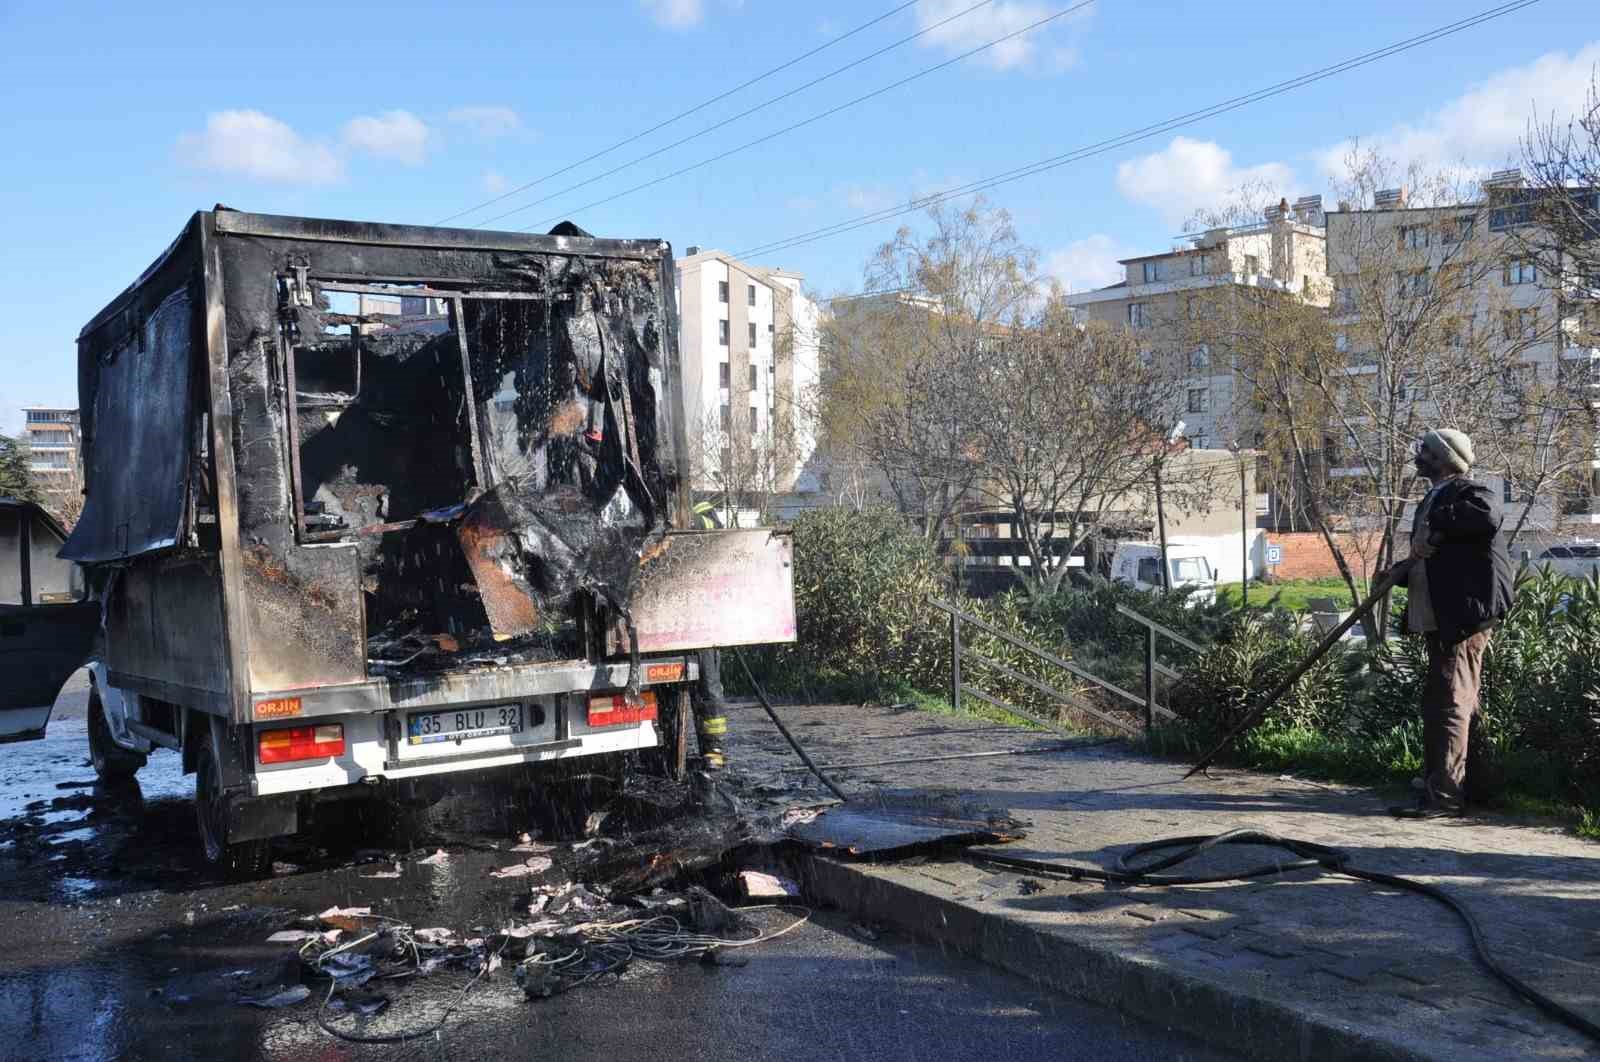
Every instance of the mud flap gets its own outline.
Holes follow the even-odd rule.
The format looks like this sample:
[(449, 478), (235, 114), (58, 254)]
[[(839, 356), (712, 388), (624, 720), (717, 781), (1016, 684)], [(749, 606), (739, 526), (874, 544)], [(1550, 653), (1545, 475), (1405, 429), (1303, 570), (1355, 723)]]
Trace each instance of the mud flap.
[(230, 844), (289, 835), (298, 832), (298, 797), (294, 793), (262, 797), (234, 797), (228, 801), (227, 837)]

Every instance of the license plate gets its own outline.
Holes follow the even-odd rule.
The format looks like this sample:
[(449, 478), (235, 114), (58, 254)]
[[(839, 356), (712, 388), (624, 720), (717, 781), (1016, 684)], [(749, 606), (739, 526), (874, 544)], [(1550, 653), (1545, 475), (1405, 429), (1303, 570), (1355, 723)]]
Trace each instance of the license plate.
[(468, 739), (519, 733), (523, 730), (524, 718), (522, 707), (516, 704), (488, 706), (410, 714), (407, 723), (408, 744), (415, 745), (464, 741)]

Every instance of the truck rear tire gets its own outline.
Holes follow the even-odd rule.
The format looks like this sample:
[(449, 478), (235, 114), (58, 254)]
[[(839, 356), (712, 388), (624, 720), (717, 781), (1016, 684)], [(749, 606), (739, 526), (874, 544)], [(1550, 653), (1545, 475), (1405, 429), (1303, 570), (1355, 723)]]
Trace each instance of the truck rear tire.
[(203, 852), (208, 862), (218, 867), (230, 878), (247, 879), (265, 876), (271, 870), (270, 839), (230, 843), (227, 834), (228, 822), (227, 795), (223, 787), (221, 770), (209, 740), (202, 742), (197, 759), (195, 804)]
[(134, 777), (137, 771), (147, 764), (147, 754), (124, 748), (115, 743), (105, 716), (103, 706), (98, 696), (91, 692), (89, 700), (87, 725), (91, 762), (97, 776), (104, 782), (124, 782)]

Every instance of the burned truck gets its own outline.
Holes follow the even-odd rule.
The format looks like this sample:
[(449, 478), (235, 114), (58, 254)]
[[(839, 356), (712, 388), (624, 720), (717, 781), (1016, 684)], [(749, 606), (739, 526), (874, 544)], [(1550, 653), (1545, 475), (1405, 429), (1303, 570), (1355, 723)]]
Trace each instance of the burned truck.
[(670, 247), (664, 241), (596, 239), (566, 223), (547, 236), (256, 215), (220, 208), (195, 214), (174, 243), (79, 335), (79, 375), (86, 486), (84, 513), (60, 551), (100, 587), (101, 654), (91, 708), (105, 773), (131, 772), (155, 746), (176, 750), (196, 780), (197, 819), (207, 857), (244, 873), (262, 868), (270, 838), (295, 833), (324, 801), (377, 798), (424, 806), (462, 772), (514, 772), (535, 783), (575, 759), (653, 750), (681, 764), (699, 649), (794, 639), (790, 541), (776, 530), (695, 531), (690, 524), (690, 465)]

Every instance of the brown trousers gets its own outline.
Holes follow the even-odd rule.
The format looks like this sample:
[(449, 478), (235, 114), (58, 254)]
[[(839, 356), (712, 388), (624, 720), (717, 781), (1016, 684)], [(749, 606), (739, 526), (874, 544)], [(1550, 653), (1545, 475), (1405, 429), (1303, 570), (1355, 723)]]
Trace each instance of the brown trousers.
[(1478, 711), (1482, 661), (1493, 631), (1483, 630), (1452, 645), (1444, 645), (1436, 632), (1426, 634), (1428, 672), (1423, 699), (1425, 775), (1428, 804), (1459, 809), (1465, 802), (1470, 737), (1474, 718)]

